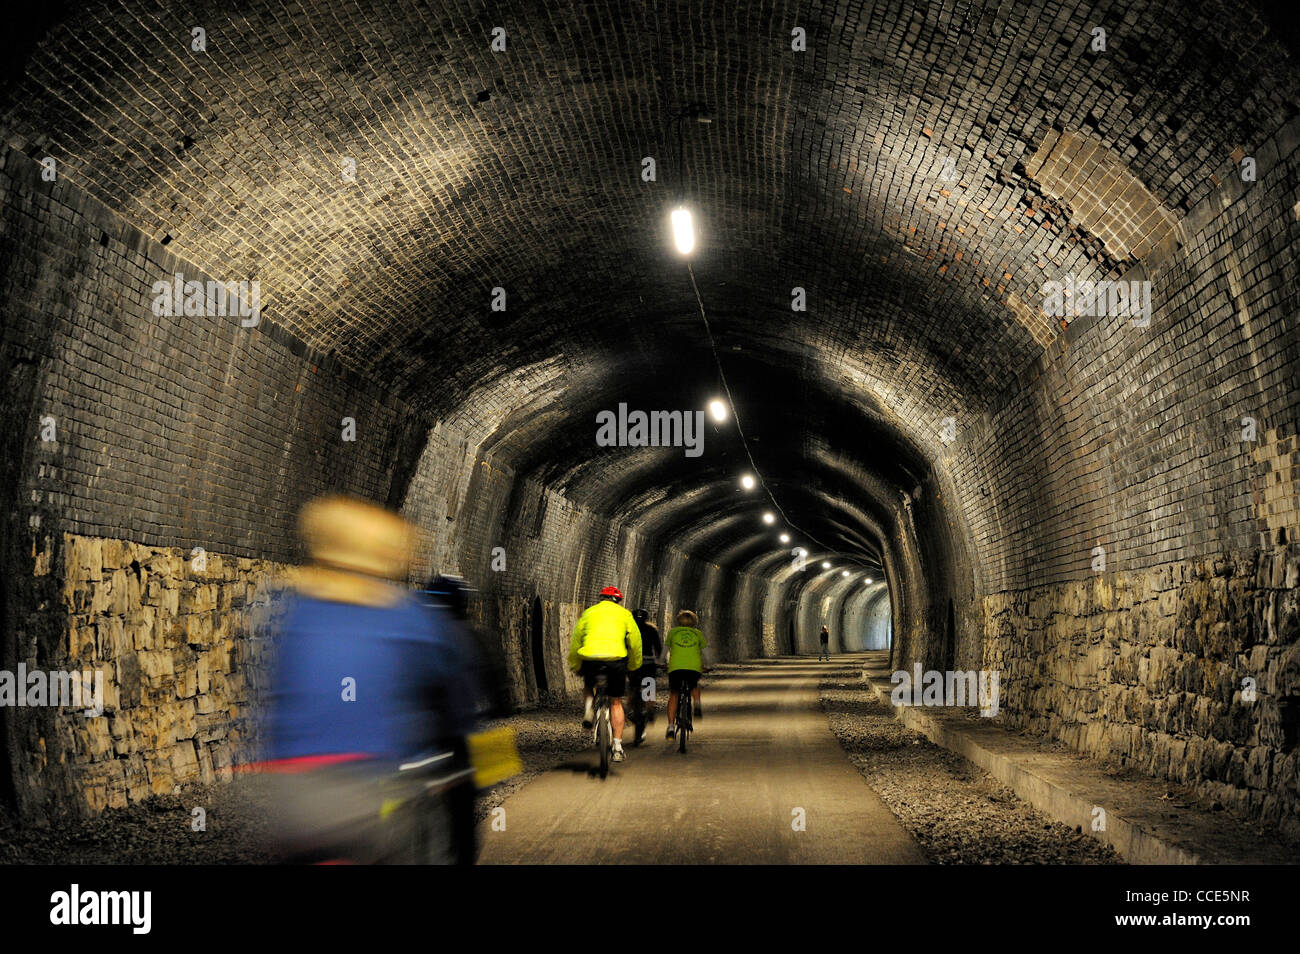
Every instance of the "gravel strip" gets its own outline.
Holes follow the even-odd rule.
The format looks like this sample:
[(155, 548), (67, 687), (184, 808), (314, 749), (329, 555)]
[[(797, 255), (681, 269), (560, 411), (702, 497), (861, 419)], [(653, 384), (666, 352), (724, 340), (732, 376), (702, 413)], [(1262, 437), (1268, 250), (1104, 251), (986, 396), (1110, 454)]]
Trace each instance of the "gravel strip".
[[(72, 864), (85, 865), (166, 864), (171, 865), (218, 864), (265, 864), (271, 862), (269, 813), (242, 776), (231, 783), (189, 787), (181, 796), (161, 796), (124, 809), (111, 809), (93, 819), (72, 818), (46, 827), (16, 826), (11, 819), (0, 820), (0, 864)], [(193, 831), (193, 808), (203, 808), (205, 831)]]
[(852, 762), (901, 823), (915, 837), (931, 864), (1123, 864), (1113, 849), (1077, 829), (1058, 823), (1032, 808), (1001, 783), (959, 755), (939, 746), (897, 721), (856, 669), (846, 669), (821, 681), (821, 706), (828, 715), (830, 726)]

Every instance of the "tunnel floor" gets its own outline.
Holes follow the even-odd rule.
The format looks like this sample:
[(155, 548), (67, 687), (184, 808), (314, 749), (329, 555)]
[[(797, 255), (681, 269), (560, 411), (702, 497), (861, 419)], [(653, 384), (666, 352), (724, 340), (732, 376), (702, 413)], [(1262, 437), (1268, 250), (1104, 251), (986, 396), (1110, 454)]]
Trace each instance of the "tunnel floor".
[[(804, 656), (718, 666), (705, 678), (705, 717), (685, 757), (662, 738), (665, 695), (660, 697), (660, 721), (641, 748), (628, 747), (628, 760), (603, 783), (594, 774), (596, 755), (579, 737), (575, 707), (514, 716), (526, 762), (534, 749), (554, 751), (562, 743), (571, 754), (548, 771), (490, 793), (480, 804), (483, 863), (580, 863), (595, 853), (613, 862), (667, 863), (1120, 864), (1111, 848), (1036, 811), (982, 770), (903, 726), (876, 699), (861, 674), (872, 654), (839, 654), (826, 664)], [(491, 808), (505, 807), (506, 831), (491, 830)], [(794, 831), (795, 808), (804, 808), (806, 831)]]
[(505, 802), (505, 831), (494, 831), (490, 822), (481, 825), (482, 863), (700, 863), (829, 863), (924, 864), (921, 848), (847, 760), (819, 705), (819, 684), (837, 665), (795, 657), (737, 666), (719, 666), (705, 679), (702, 703), (704, 713), (685, 755), (664, 739), (662, 716), (641, 747), (627, 747), (627, 762), (614, 766), (605, 781), (593, 774), (596, 752), (582, 753), (536, 779)]

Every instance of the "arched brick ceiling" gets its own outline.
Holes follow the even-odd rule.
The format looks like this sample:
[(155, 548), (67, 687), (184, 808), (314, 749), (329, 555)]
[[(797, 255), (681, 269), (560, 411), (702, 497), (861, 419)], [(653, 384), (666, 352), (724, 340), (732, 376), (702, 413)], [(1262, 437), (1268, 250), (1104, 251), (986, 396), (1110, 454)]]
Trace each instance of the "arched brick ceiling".
[[(228, 13), (221, 4), (159, 5), (131, 0), (44, 11), (49, 22), (5, 92), (0, 124), (31, 155), (56, 157), (61, 175), (217, 278), (259, 278), (267, 316), (433, 415), (477, 420), (490, 450), (510, 464), (615, 512), (638, 513), (658, 534), (691, 536), (704, 551), (749, 560), (761, 535), (729, 525), (723, 493), (746, 462), (733, 434), (722, 435), (725, 454), (700, 465), (673, 455), (626, 452), (598, 457), (589, 435), (596, 408), (694, 406), (718, 384), (689, 279), (665, 238), (665, 214), (680, 194), (696, 207), (702, 233), (694, 270), (760, 469), (827, 544), (869, 556), (879, 550), (872, 531), (836, 502), (871, 495), (866, 478), (906, 487), (925, 471), (941, 417), (977, 415), (1060, 330), (1034, 307), (1043, 280), (1064, 273), (1115, 274), (1128, 264), (1115, 223), (1070, 211), (1088, 183), (1065, 168), (1036, 182), (1024, 165), (1058, 128), (1093, 140), (1147, 189), (1172, 222), (1207, 193), (1229, 156), (1275, 130), (1295, 109), (1297, 81), (1268, 18), (1236, 3), (884, 3), (711, 2), (550, 4), (259, 2)], [(674, 122), (684, 108), (707, 107), (712, 123)], [(507, 289), (508, 311), (494, 315), (487, 305), (494, 285)], [(640, 181), (642, 156), (657, 157), (660, 181)], [(790, 311), (790, 289), (807, 288), (809, 311)], [(1092, 26), (1107, 29), (1107, 52), (1088, 50)], [(807, 30), (808, 52), (790, 52), (794, 26)], [(207, 30), (207, 52), (190, 51), (192, 27)], [(490, 51), (492, 27), (506, 28), (507, 51)], [(356, 182), (342, 181), (347, 159), (356, 160)]]

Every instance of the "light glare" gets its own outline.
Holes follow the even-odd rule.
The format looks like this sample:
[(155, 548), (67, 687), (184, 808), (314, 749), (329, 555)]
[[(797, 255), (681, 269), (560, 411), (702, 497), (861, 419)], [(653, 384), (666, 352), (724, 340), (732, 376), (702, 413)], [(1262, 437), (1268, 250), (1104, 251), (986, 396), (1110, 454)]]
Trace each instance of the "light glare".
[(714, 419), (718, 421), (722, 421), (726, 419), (727, 415), (727, 409), (725, 404), (721, 400), (715, 399), (710, 402), (709, 407), (710, 412)]
[(741, 477), (741, 484), (744, 489), (749, 490), (754, 488), (755, 484), (755, 479), (751, 474), (746, 474)]
[(671, 218), (674, 240), (678, 252), (683, 255), (689, 255), (693, 250), (695, 241), (694, 236), (692, 218), (690, 211), (683, 207), (679, 207), (672, 212)]
[(790, 538), (788, 534), (781, 534), (779, 539), (783, 544), (787, 544), (790, 542)]
[(773, 524), (775, 519), (774, 515), (769, 512), (764, 514), (762, 519), (765, 524)]

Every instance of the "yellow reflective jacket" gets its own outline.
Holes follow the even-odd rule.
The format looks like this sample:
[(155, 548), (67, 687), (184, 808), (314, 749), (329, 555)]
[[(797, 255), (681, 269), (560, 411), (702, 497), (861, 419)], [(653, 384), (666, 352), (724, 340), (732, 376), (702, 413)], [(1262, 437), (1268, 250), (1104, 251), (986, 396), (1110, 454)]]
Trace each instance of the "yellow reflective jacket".
[(642, 664), (642, 644), (640, 632), (631, 613), (623, 607), (611, 600), (603, 600), (585, 610), (580, 617), (573, 632), (568, 659), (570, 669), (577, 673), (583, 660), (611, 660), (627, 658), (629, 672), (639, 669)]

